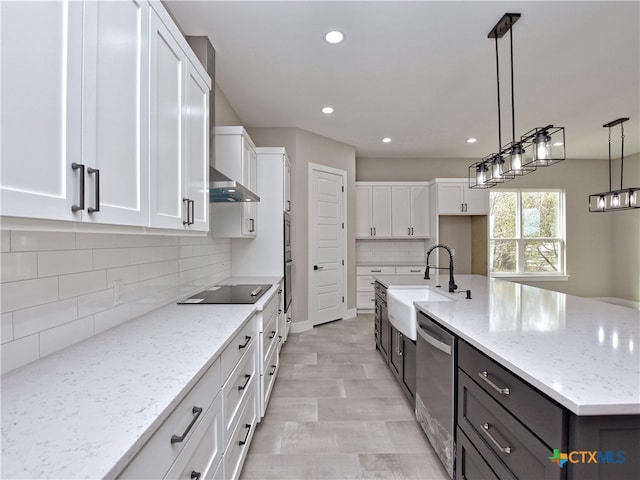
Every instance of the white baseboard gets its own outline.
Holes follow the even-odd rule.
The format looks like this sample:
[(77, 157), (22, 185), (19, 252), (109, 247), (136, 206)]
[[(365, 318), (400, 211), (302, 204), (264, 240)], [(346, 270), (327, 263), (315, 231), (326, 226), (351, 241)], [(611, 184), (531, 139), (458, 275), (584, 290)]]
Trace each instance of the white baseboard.
[(357, 315), (357, 309), (348, 309), (343, 319), (345, 320), (355, 318)]
[(312, 329), (314, 325), (313, 324), (310, 320), (304, 320), (306, 321), (293, 322), (291, 323), (290, 332), (293, 333), (300, 333)]
[(591, 299), (608, 303), (627, 307), (640, 310), (640, 302), (637, 302), (616, 297), (591, 297)]

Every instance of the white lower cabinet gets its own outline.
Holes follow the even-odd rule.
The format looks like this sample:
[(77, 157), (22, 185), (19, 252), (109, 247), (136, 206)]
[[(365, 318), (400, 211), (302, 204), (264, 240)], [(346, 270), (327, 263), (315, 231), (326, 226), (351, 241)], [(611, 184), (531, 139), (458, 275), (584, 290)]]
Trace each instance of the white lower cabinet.
[(420, 265), (413, 265), (409, 266), (356, 266), (357, 282), (357, 309), (364, 312), (371, 311), (375, 308), (375, 293), (374, 288), (375, 282), (374, 277), (380, 275), (419, 275), (424, 272), (425, 267)]
[(160, 426), (120, 474), (118, 479), (237, 479), (241, 469), (259, 417), (259, 407), (260, 377), (258, 373), (258, 340), (257, 318), (255, 314), (233, 338), (222, 353)]
[(279, 340), (279, 299), (278, 295), (273, 295), (271, 299), (264, 305), (262, 312), (258, 312), (258, 324), (260, 332), (259, 352), (260, 386), (259, 409), (259, 421), (264, 416), (267, 406), (272, 386), (271, 379), (275, 378), (275, 374), (279, 364), (279, 351), (278, 346)]

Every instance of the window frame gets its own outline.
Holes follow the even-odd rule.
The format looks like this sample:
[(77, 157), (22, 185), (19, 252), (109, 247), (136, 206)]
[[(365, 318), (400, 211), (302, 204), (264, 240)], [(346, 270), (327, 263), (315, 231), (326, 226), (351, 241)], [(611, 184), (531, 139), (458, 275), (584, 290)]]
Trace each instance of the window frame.
[[(490, 195), (494, 193), (506, 193), (511, 192), (516, 194), (516, 214), (515, 237), (492, 238), (491, 211), (489, 216), (488, 242), (487, 246), (488, 272), (489, 277), (513, 280), (534, 281), (566, 281), (569, 277), (566, 268), (566, 252), (567, 248), (566, 235), (566, 195), (564, 189), (554, 188), (501, 188), (489, 192)], [(531, 192), (549, 192), (558, 194), (558, 235), (554, 237), (524, 237), (522, 231), (522, 219), (523, 215), (522, 200), (522, 194)], [(560, 247), (558, 254), (558, 272), (524, 272), (525, 258), (525, 242), (534, 240), (544, 240), (557, 241)], [(492, 241), (515, 241), (517, 253), (516, 264), (516, 272), (492, 272), (491, 249)], [(489, 204), (491, 206), (491, 197)]]

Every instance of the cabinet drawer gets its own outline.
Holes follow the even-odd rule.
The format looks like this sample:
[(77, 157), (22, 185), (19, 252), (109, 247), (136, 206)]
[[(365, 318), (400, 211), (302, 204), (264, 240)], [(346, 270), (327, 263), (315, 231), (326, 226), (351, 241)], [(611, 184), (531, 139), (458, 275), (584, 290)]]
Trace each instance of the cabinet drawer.
[(365, 293), (359, 292), (355, 295), (357, 295), (357, 308), (364, 309), (375, 309), (375, 296), (373, 292), (369, 293), (369, 292)]
[[(192, 480), (194, 476), (199, 474), (201, 479), (212, 479), (216, 469), (222, 458), (222, 408), (221, 395), (218, 395), (211, 407), (207, 412), (201, 426), (195, 431), (188, 448), (183, 450), (165, 478), (169, 479)], [(192, 452), (191, 445), (196, 443), (195, 447)]]
[(272, 316), (264, 327), (264, 331), (260, 334), (262, 347), (261, 352), (260, 374), (263, 374), (268, 355), (269, 355), (273, 345), (276, 345), (278, 341), (278, 317), (275, 310)]
[(257, 419), (256, 414), (256, 404), (255, 389), (253, 389), (249, 398), (248, 398), (235, 429), (223, 455), (224, 471), (225, 478), (234, 480), (238, 478), (252, 438), (254, 433)]
[(222, 377), (223, 381), (227, 379), (238, 363), (242, 356), (256, 339), (257, 335), (257, 319), (255, 314), (250, 319), (224, 350), (221, 357), (222, 361)]
[(357, 291), (367, 292), (369, 291), (373, 292), (375, 281), (373, 276), (369, 275), (358, 275), (357, 278), (357, 288), (356, 286)]
[(356, 275), (395, 275), (396, 271), (396, 266), (357, 266)]
[(222, 388), (222, 405), (224, 416), (223, 436), (225, 445), (227, 444), (244, 401), (256, 387), (259, 381), (259, 374), (257, 366), (257, 353), (256, 342), (251, 342), (249, 349), (232, 373)]
[(396, 275), (417, 275), (424, 274), (426, 266), (417, 265), (415, 266), (396, 266)]
[(265, 329), (265, 324), (267, 323), (277, 314), (279, 306), (279, 295), (274, 295), (264, 307), (261, 313), (262, 317), (262, 322), (259, 326), (259, 331), (264, 333)]
[[(565, 411), (542, 394), (506, 369), (463, 341), (459, 341), (458, 366), (463, 370), (486, 392), (509, 411), (544, 441), (548, 445), (555, 448), (563, 444), (566, 419)], [(508, 388), (508, 394), (498, 392), (489, 382), (500, 388)], [(486, 372), (486, 377), (482, 372)]]
[[(194, 433), (198, 429), (222, 385), (220, 366), (220, 361), (216, 360), (157, 430), (137, 454), (125, 469), (119, 478), (135, 479), (146, 478), (163, 478), (174, 461), (189, 442)], [(172, 435), (185, 437), (181, 440), (172, 442)]]
[(260, 418), (262, 418), (265, 414), (268, 402), (277, 374), (279, 366), (279, 360), (278, 349), (276, 345), (274, 345), (270, 352), (268, 357), (265, 362), (264, 366), (265, 370), (263, 374), (260, 378), (261, 380), (261, 387)]
[[(458, 377), (458, 424), (474, 445), (487, 447), (493, 454), (489, 457), (482, 455), (490, 465), (503, 463), (518, 479), (561, 479), (563, 471), (558, 466), (550, 462), (549, 458), (553, 453), (553, 448), (547, 446), (481, 388), (467, 375), (459, 370)], [(563, 449), (563, 444), (557, 443), (554, 448)]]
[[(456, 480), (516, 480), (508, 470), (499, 464), (493, 466), (499, 473), (495, 473), (489, 465), (459, 427), (457, 428), (456, 465)], [(485, 456), (489, 453), (485, 451)]]

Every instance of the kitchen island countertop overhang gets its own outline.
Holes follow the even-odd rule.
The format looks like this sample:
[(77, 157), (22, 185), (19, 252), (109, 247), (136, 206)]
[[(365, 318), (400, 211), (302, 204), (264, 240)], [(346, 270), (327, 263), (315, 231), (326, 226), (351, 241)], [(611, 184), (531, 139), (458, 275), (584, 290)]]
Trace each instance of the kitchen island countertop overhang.
[[(415, 306), (450, 331), (499, 363), (576, 415), (640, 415), (640, 311), (552, 291), (478, 275), (457, 275), (456, 280), (462, 293), (471, 289), (472, 299), (467, 301), (464, 295), (457, 295), (456, 301), (442, 302), (416, 302)], [(390, 289), (411, 286), (426, 286), (446, 294), (447, 275), (436, 275), (430, 281), (418, 276), (376, 276), (376, 280)]]

